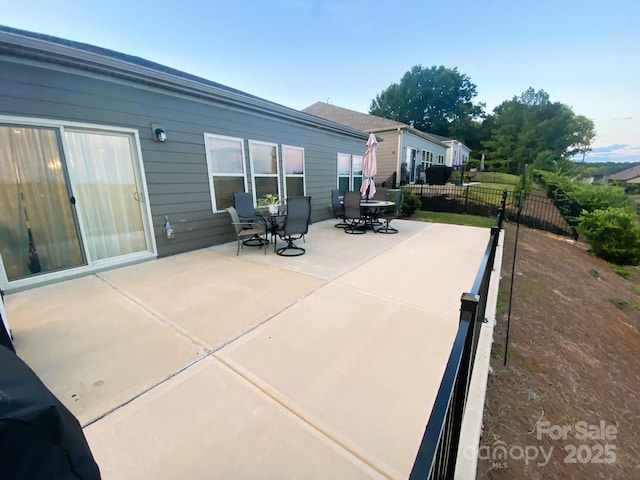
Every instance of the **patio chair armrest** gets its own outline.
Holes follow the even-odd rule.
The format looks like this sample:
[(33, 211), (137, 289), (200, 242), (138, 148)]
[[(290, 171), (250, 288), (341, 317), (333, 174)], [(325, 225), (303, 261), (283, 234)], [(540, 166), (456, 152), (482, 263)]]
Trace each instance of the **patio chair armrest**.
[(265, 225), (262, 225), (256, 222), (232, 222), (233, 225), (240, 225), (245, 227), (254, 228), (261, 228)]

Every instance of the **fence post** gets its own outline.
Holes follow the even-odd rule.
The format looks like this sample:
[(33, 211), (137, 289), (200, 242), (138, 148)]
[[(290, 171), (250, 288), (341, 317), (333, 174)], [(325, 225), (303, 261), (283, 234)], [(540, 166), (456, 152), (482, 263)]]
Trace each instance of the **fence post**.
[(506, 206), (507, 190), (503, 190), (502, 197), (500, 206), (498, 210), (498, 213), (496, 225), (500, 230), (502, 228), (502, 224), (504, 219), (506, 208)]
[[(464, 212), (465, 214), (468, 213), (468, 201), (469, 189), (468, 185), (465, 189), (465, 197)], [(463, 187), (464, 189), (464, 183), (462, 183)]]

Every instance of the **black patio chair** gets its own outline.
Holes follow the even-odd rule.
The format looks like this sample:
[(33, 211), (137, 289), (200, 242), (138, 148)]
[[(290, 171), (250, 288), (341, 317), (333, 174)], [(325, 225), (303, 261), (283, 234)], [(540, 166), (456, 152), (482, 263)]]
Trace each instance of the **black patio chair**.
[(394, 202), (394, 205), (384, 209), (378, 218), (381, 222), (381, 226), (375, 229), (376, 233), (393, 234), (398, 233), (397, 229), (390, 226), (390, 222), (394, 219), (398, 218), (401, 210), (404, 197), (402, 190), (388, 191), (387, 200)]
[(334, 225), (337, 228), (346, 228), (348, 225), (345, 220), (344, 215), (344, 206), (340, 202), (339, 196), (340, 191), (337, 189), (332, 189), (331, 193), (332, 205), (333, 213), (335, 218), (340, 220), (340, 222)]
[[(229, 207), (226, 209), (230, 216), (237, 236), (237, 256), (239, 253), (240, 249), (243, 245), (265, 247), (265, 256), (267, 248), (266, 246), (268, 243), (266, 225), (256, 222), (241, 222), (235, 207)], [(256, 243), (245, 243), (249, 240), (256, 240)]]
[(365, 234), (365, 218), (362, 214), (362, 210), (360, 204), (361, 196), (360, 192), (354, 191), (346, 191), (344, 197), (344, 216), (347, 227), (344, 229), (347, 234)]
[(310, 222), (311, 210), (311, 196), (305, 196), (303, 197), (291, 197), (287, 198), (287, 214), (282, 229), (278, 231), (278, 237), (287, 242), (286, 246), (278, 248), (274, 244), (274, 248), (277, 254), (283, 256), (296, 256), (303, 255), (306, 251), (305, 249), (296, 245), (293, 241), (303, 239), (308, 232)]
[[(239, 218), (239, 222), (244, 225), (242, 228), (253, 228), (252, 225), (260, 223), (255, 211), (252, 194), (249, 192), (233, 192), (233, 205)], [(251, 246), (263, 246), (262, 239), (254, 236), (249, 236), (249, 238), (243, 240), (244, 245)]]

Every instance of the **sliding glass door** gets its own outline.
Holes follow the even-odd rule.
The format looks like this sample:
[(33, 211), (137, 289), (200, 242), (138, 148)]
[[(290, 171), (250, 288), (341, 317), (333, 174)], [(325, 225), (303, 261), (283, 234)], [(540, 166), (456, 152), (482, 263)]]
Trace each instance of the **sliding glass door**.
[(147, 249), (139, 197), (133, 165), (133, 151), (130, 136), (125, 134), (99, 133), (65, 129), (65, 137), (68, 163), (71, 174), (71, 180), (81, 214), (85, 241), (90, 259), (95, 261), (143, 251)]
[(48, 128), (0, 125), (0, 240), (0, 252), (8, 281), (85, 265), (86, 261), (79, 234), (77, 219), (62, 152), (58, 129)]
[(143, 173), (135, 134), (129, 131), (116, 131), (78, 127), (25, 125), (0, 123), (0, 254), (6, 283), (28, 281), (32, 277), (77, 268), (91, 269), (132, 260), (136, 258), (153, 256), (155, 251), (148, 208), (145, 202)]

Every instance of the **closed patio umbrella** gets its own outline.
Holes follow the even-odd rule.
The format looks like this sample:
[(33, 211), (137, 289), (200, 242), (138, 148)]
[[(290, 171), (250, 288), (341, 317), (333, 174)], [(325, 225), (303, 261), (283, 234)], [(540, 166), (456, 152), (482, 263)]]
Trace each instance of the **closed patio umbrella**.
[(373, 179), (377, 172), (377, 165), (376, 150), (378, 143), (374, 134), (372, 133), (369, 137), (365, 154), (363, 161), (363, 182), (360, 191), (363, 197), (367, 197), (368, 199), (372, 199), (376, 192), (375, 184)]

